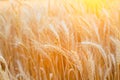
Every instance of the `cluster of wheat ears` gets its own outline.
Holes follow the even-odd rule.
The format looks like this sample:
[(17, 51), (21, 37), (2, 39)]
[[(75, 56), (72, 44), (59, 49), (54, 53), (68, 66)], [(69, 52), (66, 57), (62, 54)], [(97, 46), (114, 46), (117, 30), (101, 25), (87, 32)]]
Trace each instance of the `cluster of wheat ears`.
[(18, 0), (11, 0), (7, 1), (0, 1), (0, 80), (120, 80), (120, 6), (119, 8), (120, 0), (99, 0), (94, 3), (87, 0), (35, 0), (28, 1)]

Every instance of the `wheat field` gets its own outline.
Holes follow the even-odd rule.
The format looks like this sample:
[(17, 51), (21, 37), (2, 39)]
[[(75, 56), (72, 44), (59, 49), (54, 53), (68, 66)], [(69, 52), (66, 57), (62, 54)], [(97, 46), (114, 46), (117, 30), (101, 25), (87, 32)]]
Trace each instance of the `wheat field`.
[(1, 0), (0, 3), (0, 80), (120, 80), (120, 5), (120, 0)]

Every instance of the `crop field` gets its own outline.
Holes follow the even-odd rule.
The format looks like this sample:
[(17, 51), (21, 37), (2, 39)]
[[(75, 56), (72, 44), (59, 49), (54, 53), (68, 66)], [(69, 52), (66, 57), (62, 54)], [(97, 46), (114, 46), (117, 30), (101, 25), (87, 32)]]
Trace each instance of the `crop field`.
[(120, 0), (0, 0), (0, 80), (120, 80)]

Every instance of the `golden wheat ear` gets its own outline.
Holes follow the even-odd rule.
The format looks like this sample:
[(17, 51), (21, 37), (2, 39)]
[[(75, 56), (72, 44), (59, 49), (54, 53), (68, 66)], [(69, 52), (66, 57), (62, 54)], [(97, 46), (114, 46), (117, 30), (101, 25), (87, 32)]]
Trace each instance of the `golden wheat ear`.
[(0, 55), (0, 79), (3, 80), (10, 80), (9, 76), (8, 72), (9, 74), (8, 70), (8, 66), (4, 58)]

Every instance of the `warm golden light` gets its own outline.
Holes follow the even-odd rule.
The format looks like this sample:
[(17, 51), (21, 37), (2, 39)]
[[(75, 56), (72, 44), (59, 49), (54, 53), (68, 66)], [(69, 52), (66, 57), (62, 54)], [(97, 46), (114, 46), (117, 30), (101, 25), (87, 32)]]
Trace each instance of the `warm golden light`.
[(101, 7), (99, 6), (103, 7), (101, 6), (106, 5), (106, 0), (84, 0), (87, 6), (94, 8), (97, 7)]
[(84, 0), (84, 1), (89, 3), (90, 4), (100, 4), (101, 2), (105, 2), (107, 0)]
[(87, 11), (87, 12), (96, 13), (98, 15), (99, 12), (101, 12), (101, 10), (109, 5), (111, 3), (107, 3), (107, 0), (82, 0), (83, 3)]

